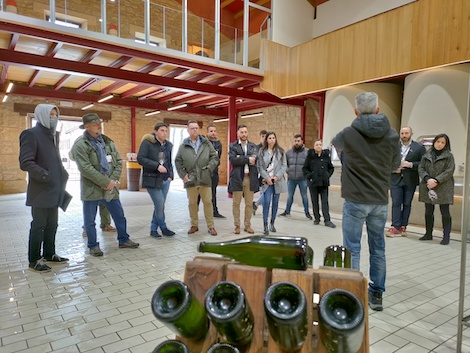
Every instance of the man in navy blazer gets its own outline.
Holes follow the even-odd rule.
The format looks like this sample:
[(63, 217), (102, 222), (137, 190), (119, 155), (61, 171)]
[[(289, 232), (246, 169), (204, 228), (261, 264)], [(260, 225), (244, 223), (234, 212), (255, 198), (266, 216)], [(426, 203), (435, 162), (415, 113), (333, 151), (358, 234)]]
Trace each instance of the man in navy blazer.
[(411, 127), (406, 126), (401, 128), (400, 133), (401, 163), (399, 168), (392, 173), (391, 178), (391, 185), (390, 189), (392, 201), (392, 220), (391, 227), (386, 233), (386, 237), (393, 237), (397, 235), (406, 236), (406, 228), (408, 224), (411, 209), (411, 205), (416, 187), (419, 183), (418, 167), (422, 157), (426, 151), (423, 145), (411, 139), (413, 133)]

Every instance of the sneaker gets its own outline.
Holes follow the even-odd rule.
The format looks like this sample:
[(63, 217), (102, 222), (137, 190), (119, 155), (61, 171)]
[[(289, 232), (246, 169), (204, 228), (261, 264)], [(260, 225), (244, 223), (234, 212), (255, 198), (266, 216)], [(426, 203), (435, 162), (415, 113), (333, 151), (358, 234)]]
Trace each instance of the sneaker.
[(372, 310), (379, 311), (383, 311), (382, 297), (382, 293), (376, 292), (369, 292), (368, 295), (368, 302), (369, 306)]
[(150, 236), (156, 238), (161, 238), (161, 236), (158, 232), (157, 230), (151, 230), (150, 232)]
[(253, 216), (257, 215), (256, 214), (256, 210), (257, 212), (258, 207), (256, 203), (257, 202), (253, 202), (252, 209), (253, 207)]
[(44, 259), (41, 258), (35, 262), (31, 263), (29, 263), (29, 268), (39, 272), (47, 272), (51, 271), (51, 267), (47, 266), (44, 262)]
[(89, 252), (91, 255), (96, 257), (103, 256), (103, 253), (98, 245), (89, 249)]
[(407, 230), (405, 226), (403, 226), (400, 228), (401, 236), (406, 237), (407, 235)]
[(226, 217), (217, 212), (218, 213), (214, 213), (213, 216), (213, 217), (218, 218), (226, 218)]
[(164, 236), (174, 236), (176, 233), (172, 231), (167, 228), (163, 229), (161, 231)]
[(391, 227), (386, 233), (385, 235), (388, 237), (389, 237), (393, 238), (394, 236), (399, 235), (401, 234), (399, 230), (394, 227)]
[(313, 223), (315, 224), (313, 225), (319, 225), (320, 224), (320, 220), (319, 219), (315, 219)]
[(53, 262), (57, 262), (61, 263), (69, 261), (69, 259), (64, 257), (62, 257), (56, 254), (54, 254), (50, 257), (45, 257), (43, 258), (47, 261)]
[(290, 213), (286, 213), (285, 211), (282, 213), (278, 215), (284, 217), (289, 217), (290, 215)]
[(329, 221), (325, 221), (325, 226), (331, 228), (336, 228), (336, 226), (333, 222)]
[(119, 248), (138, 248), (140, 244), (132, 241), (133, 240), (128, 239), (126, 242), (119, 244)]
[(312, 220), (313, 219), (311, 215), (308, 213), (305, 214), (307, 219)]

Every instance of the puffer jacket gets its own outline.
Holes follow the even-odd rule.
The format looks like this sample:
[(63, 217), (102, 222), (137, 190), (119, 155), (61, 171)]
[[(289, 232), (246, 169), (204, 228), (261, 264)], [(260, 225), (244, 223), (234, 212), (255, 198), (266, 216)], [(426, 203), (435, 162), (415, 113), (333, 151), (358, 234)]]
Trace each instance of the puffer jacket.
[(303, 145), (298, 149), (294, 147), (286, 152), (287, 166), (287, 172), (289, 180), (304, 180), (305, 178), (304, 174), (302, 170), (309, 150)]
[(211, 175), (215, 169), (219, 164), (219, 159), (215, 150), (211, 142), (206, 137), (199, 135), (201, 143), (197, 153), (190, 143), (190, 137), (184, 139), (178, 150), (175, 160), (175, 165), (177, 172), (182, 180), (187, 173), (189, 178), (188, 182), (183, 185), (186, 188), (197, 186), (211, 186)]
[(445, 150), (433, 160), (432, 151), (432, 147), (422, 158), (418, 168), (420, 178), (419, 191), (419, 201), (426, 203), (433, 203), (431, 200), (428, 195), (427, 180), (431, 178), (438, 180), (438, 185), (433, 189), (437, 195), (437, 199), (434, 203), (437, 204), (453, 204), (454, 196), (454, 180), (453, 176), (455, 168), (455, 163), (453, 155), (449, 150)]
[[(105, 199), (106, 192), (105, 188), (107, 187), (111, 180), (119, 180), (122, 172), (122, 159), (113, 141), (109, 137), (102, 135), (104, 141), (106, 146), (105, 149), (106, 155), (111, 156), (110, 171), (110, 176), (100, 173), (100, 163), (98, 155), (90, 142), (85, 135), (87, 131), (75, 141), (71, 150), (71, 154), (77, 165), (80, 172), (81, 196), (81, 201), (93, 201)], [(119, 198), (119, 192), (118, 188), (114, 188), (114, 199)]]
[[(143, 166), (142, 177), (142, 187), (147, 188), (152, 188), (161, 189), (164, 180), (172, 179), (173, 181), (174, 176), (171, 151), (173, 146), (172, 143), (166, 140), (163, 145), (159, 142), (154, 133), (150, 133), (143, 136), (141, 144), (138, 152), (137, 159), (138, 163)], [(160, 173), (157, 169), (160, 164), (159, 157), (159, 153), (163, 153), (164, 159), (163, 166), (167, 169), (167, 173)]]

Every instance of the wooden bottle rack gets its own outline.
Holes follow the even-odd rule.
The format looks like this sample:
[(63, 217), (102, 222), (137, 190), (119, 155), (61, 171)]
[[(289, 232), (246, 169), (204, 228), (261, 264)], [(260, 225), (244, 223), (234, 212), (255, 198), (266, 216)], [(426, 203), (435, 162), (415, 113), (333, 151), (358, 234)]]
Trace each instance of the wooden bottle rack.
[[(218, 282), (224, 280), (233, 281), (242, 287), (254, 315), (254, 329), (252, 341), (243, 353), (278, 353), (282, 352), (269, 334), (265, 317), (264, 306), (264, 295), (270, 284), (282, 281), (287, 281), (297, 284), (304, 292), (307, 298), (308, 316), (308, 322), (317, 322), (318, 318), (316, 306), (309, 298), (313, 298), (314, 293), (318, 293), (320, 297), (326, 292), (335, 288), (342, 288), (348, 290), (357, 296), (363, 302), (365, 313), (365, 328), (363, 344), (358, 353), (369, 353), (368, 320), (367, 286), (368, 282), (359, 271), (326, 267), (301, 271), (277, 269), (269, 269), (238, 264), (225, 259), (213, 257), (202, 256), (186, 263), (184, 281), (198, 300), (202, 303), (209, 288)], [(180, 337), (176, 339), (183, 341), (192, 353), (204, 353), (216, 342), (223, 341), (211, 323), (207, 336), (203, 341), (197, 342)], [(308, 338), (299, 353), (328, 353), (320, 339), (319, 332), (319, 325), (314, 324), (309, 326)]]

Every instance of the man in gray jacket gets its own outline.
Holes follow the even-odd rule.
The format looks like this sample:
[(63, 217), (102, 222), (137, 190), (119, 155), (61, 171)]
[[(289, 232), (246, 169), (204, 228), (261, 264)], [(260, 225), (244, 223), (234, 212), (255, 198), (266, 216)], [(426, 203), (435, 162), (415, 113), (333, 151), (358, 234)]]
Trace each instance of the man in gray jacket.
[(213, 172), (220, 163), (218, 156), (211, 142), (205, 137), (199, 134), (200, 130), (198, 122), (191, 119), (188, 123), (188, 129), (189, 137), (184, 139), (178, 150), (175, 160), (176, 169), (178, 174), (183, 181), (187, 193), (188, 205), (191, 221), (191, 226), (187, 234), (192, 234), (198, 231), (198, 208), (197, 204), (198, 196), (200, 196), (204, 206), (204, 212), (209, 234), (216, 236), (217, 234), (214, 225), (212, 200), (211, 177)]
[(309, 220), (313, 220), (309, 212), (309, 206), (307, 192), (307, 180), (302, 170), (309, 150), (304, 146), (302, 135), (297, 133), (294, 137), (294, 146), (286, 152), (288, 181), (287, 180), (288, 194), (285, 211), (278, 216), (290, 216), (290, 213), (293, 202), (295, 191), (298, 185), (302, 201), (305, 215)]

